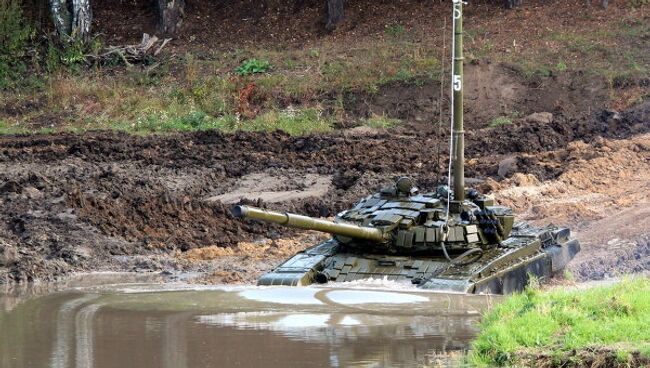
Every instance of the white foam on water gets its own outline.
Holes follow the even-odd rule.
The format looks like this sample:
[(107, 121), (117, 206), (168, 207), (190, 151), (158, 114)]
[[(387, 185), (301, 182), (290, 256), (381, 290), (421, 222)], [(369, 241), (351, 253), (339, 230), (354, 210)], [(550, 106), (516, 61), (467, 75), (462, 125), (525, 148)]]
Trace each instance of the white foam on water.
[(334, 288), (366, 289), (370, 288), (374, 289), (377, 288), (389, 290), (412, 291), (422, 291), (422, 289), (418, 289), (417, 286), (409, 282), (390, 280), (386, 277), (380, 278), (374, 278), (370, 278), (343, 282), (332, 282), (324, 285), (321, 287)]
[(310, 286), (327, 289), (334, 289), (373, 290), (392, 291), (413, 293), (422, 294), (463, 295), (467, 296), (476, 295), (489, 295), (487, 294), (470, 294), (458, 291), (448, 290), (423, 289), (412, 283), (404, 281), (400, 281), (390, 280), (386, 277), (382, 278), (370, 278), (351, 281), (339, 282), (329, 282), (331, 283), (317, 285), (315, 284)]
[(322, 305), (323, 303), (314, 296), (320, 289), (307, 287), (271, 287), (269, 288), (257, 288), (244, 290), (239, 292), (240, 296), (247, 299), (261, 302), (282, 304), (295, 305)]
[(375, 291), (353, 290), (333, 290), (326, 294), (327, 298), (336, 303), (348, 305), (357, 304), (411, 304), (416, 303), (429, 302), (429, 298), (425, 296), (402, 293), (398, 293)]
[(340, 325), (347, 326), (354, 326), (363, 324), (360, 321), (353, 317), (349, 316), (345, 316), (339, 323)]
[(288, 315), (273, 323), (273, 325), (279, 328), (285, 328), (289, 329), (294, 328), (320, 328), (327, 327), (331, 316), (330, 314), (291, 314), (293, 315)]

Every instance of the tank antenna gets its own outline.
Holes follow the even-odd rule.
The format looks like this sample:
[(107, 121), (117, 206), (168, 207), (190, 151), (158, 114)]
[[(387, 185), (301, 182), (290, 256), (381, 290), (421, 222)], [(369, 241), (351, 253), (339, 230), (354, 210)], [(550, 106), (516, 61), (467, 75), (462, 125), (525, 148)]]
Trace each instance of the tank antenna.
[(460, 210), (460, 205), (464, 199), (464, 139), (463, 116), (463, 37), (462, 10), (463, 4), (462, 0), (452, 0), (453, 4), (453, 13), (452, 26), (453, 30), (452, 43), (452, 64), (451, 103), (452, 107), (451, 112), (451, 137), (449, 167), (450, 176), (449, 174), (448, 184), (451, 189), (453, 185), (453, 201), (458, 204), (453, 209)]

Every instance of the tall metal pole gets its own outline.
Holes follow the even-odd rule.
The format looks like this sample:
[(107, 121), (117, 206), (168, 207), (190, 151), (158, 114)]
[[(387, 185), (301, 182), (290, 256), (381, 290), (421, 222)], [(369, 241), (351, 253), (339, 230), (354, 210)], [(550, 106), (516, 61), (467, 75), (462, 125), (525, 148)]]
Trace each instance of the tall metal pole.
[(464, 139), (463, 116), (463, 60), (464, 62), (463, 50), (462, 0), (453, 0), (453, 23), (454, 35), (452, 81), (453, 127), (452, 133), (453, 189), (455, 202), (462, 202), (465, 196), (464, 179)]

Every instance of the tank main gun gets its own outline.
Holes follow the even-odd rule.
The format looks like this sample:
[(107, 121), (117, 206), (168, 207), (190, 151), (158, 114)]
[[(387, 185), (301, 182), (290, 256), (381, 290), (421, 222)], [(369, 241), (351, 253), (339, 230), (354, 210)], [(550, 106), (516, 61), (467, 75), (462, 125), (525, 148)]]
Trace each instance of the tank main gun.
[(233, 207), (232, 212), (235, 217), (244, 218), (250, 218), (275, 223), (285, 226), (303, 229), (319, 231), (335, 235), (357, 239), (367, 240), (375, 242), (384, 242), (386, 237), (384, 231), (378, 228), (359, 226), (343, 223), (338, 223), (331, 221), (313, 218), (295, 214), (270, 211), (243, 205)]

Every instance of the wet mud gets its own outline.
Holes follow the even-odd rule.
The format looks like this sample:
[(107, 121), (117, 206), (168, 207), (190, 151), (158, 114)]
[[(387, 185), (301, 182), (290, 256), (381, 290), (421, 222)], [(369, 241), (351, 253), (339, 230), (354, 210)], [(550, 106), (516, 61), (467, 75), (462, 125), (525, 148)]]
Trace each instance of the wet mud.
[[(236, 249), (243, 242), (273, 249), (280, 247), (283, 240), (297, 236), (297, 232), (275, 226), (232, 218), (229, 211), (234, 201), (317, 216), (330, 216), (403, 174), (413, 175), (423, 189), (431, 190), (445, 175), (447, 132), (433, 125), (413, 122), (392, 130), (342, 130), (330, 134), (293, 137), (280, 132), (223, 134), (216, 131), (143, 137), (113, 132), (92, 132), (81, 135), (3, 136), (0, 140), (0, 283), (53, 279), (72, 272), (95, 270), (204, 271), (224, 274), (226, 281), (247, 282), (296, 249), (290, 246), (283, 252), (270, 252), (267, 257), (256, 257), (236, 252), (204, 261), (186, 255), (195, 249)], [(509, 185), (517, 188), (516, 177), (533, 177), (538, 183), (571, 182), (567, 175), (599, 158), (630, 151), (617, 165), (626, 165), (630, 159), (646, 165), (636, 169), (647, 168), (649, 146), (647, 140), (638, 140), (650, 129), (649, 102), (622, 112), (604, 111), (574, 118), (555, 113), (550, 121), (533, 121), (523, 118), (506, 127), (467, 130), (467, 175), (470, 183), (485, 191), (500, 191)], [(541, 221), (574, 224), (579, 222), (580, 212), (568, 218), (548, 204), (533, 218)], [(526, 193), (510, 203), (519, 212), (530, 212)], [(256, 194), (265, 192), (290, 193), (278, 201)], [(318, 235), (300, 234), (300, 245), (317, 239)], [(625, 207), (634, 204), (611, 202), (611, 206)], [(598, 274), (597, 270), (585, 274), (585, 279)], [(239, 200), (232, 193), (241, 193), (243, 198)], [(251, 187), (251, 177), (259, 183)]]

